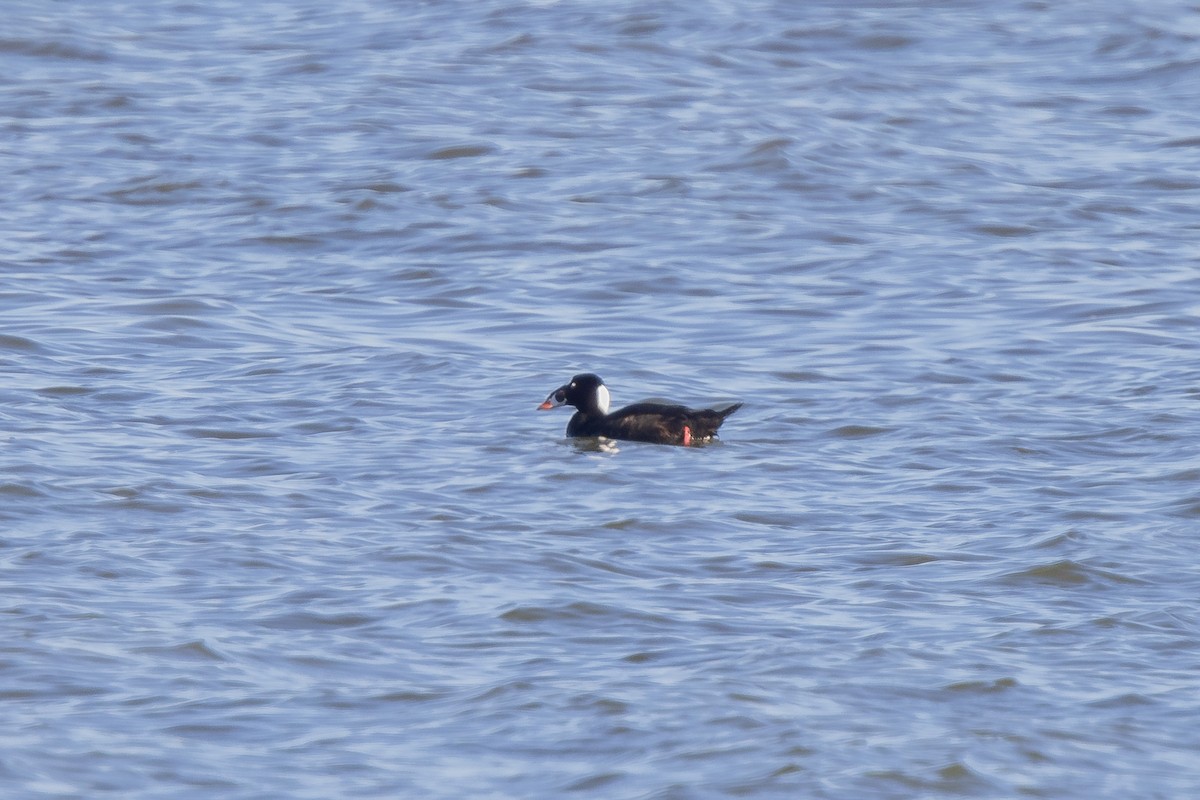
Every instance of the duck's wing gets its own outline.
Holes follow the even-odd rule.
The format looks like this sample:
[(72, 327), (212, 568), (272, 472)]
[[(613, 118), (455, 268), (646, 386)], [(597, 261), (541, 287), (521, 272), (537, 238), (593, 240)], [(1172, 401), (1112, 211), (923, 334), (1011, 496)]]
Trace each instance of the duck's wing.
[(606, 434), (616, 438), (638, 441), (662, 443), (680, 443), (683, 439), (683, 429), (688, 423), (690, 410), (683, 406), (645, 402), (627, 406), (608, 415), (605, 420)]

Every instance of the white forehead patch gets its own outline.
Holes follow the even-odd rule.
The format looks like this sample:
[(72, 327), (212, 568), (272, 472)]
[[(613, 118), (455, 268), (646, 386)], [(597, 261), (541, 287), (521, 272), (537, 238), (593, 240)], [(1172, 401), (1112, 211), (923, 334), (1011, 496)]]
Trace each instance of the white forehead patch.
[(596, 401), (598, 407), (602, 414), (607, 414), (610, 406), (610, 397), (608, 389), (604, 384), (600, 384), (596, 390)]

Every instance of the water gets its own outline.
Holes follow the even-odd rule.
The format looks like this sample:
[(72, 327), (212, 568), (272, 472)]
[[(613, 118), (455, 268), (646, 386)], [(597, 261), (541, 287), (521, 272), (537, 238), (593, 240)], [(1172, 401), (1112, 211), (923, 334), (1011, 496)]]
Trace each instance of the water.
[[(1191, 4), (979, 3), (317, 3), (6, 3), (0, 49), (0, 265), (0, 557), (3, 561), (0, 782), (7, 798), (75, 797), (1185, 798), (1199, 785), (1200, 575), (1191, 557), (1198, 520), (1200, 16)], [(653, 396), (699, 405), (745, 400), (715, 446), (688, 449), (624, 443), (608, 452), (563, 440), (567, 414), (533, 411), (549, 390), (583, 369), (603, 374), (618, 405)]]

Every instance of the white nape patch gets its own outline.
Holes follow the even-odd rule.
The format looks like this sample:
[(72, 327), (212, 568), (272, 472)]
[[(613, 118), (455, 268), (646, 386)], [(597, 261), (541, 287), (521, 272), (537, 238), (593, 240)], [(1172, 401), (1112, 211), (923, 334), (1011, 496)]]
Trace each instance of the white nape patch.
[(599, 409), (602, 414), (607, 414), (610, 406), (610, 395), (608, 389), (604, 384), (600, 384), (596, 390), (596, 402)]

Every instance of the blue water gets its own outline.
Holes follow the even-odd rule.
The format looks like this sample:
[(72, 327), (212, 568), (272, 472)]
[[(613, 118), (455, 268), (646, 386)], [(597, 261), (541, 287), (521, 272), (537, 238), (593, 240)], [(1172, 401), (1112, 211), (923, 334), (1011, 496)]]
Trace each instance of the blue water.
[[(0, 626), (0, 787), (5, 798), (943, 798), (1191, 798), (1200, 784), (1200, 571), (1192, 557), (1200, 513), (1200, 12), (1188, 3), (852, 3), (310, 2), (5, 3), (0, 50)], [(568, 414), (534, 411), (547, 392), (582, 370), (604, 375), (617, 405), (653, 397), (700, 406), (745, 401), (711, 447), (591, 446), (563, 438)]]

